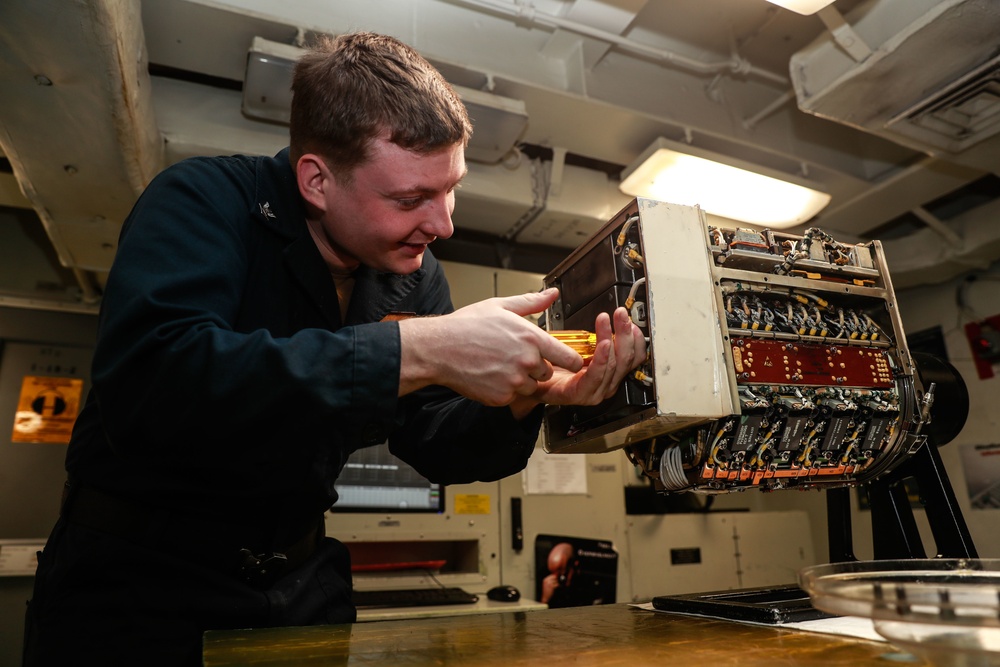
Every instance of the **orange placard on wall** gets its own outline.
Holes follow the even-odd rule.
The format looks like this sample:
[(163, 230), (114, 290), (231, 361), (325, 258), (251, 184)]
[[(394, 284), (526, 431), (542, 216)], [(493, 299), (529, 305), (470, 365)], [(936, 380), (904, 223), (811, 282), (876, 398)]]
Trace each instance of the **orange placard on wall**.
[(68, 444), (73, 427), (80, 408), (83, 384), (83, 380), (79, 378), (57, 377), (24, 376), (11, 438), (11, 442), (19, 442)]
[(490, 514), (490, 496), (487, 494), (455, 494), (455, 514), (479, 514), (486, 515)]

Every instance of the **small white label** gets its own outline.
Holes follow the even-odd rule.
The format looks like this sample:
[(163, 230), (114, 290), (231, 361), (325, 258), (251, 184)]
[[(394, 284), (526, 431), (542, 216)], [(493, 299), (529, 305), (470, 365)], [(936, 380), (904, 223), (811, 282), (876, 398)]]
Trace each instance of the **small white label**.
[(28, 542), (14, 543), (6, 541), (0, 543), (0, 576), (33, 576), (37, 568), (37, 554), (44, 546), (44, 542)]

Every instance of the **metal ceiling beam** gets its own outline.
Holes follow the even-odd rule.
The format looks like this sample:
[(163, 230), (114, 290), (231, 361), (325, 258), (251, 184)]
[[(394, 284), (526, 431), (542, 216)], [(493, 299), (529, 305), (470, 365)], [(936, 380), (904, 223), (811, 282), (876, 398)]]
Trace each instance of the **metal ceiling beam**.
[(44, 226), (62, 265), (74, 269), (86, 299), (97, 299), (95, 287), (86, 271), (107, 271), (114, 256), (120, 226), (139, 193), (162, 166), (162, 144), (153, 114), (139, 0), (94, 0), (68, 3), (39, 0), (6, 0), (0, 4), (0, 77), (6, 95), (18, 103), (0, 105), (0, 143), (23, 191)]
[(820, 215), (816, 221), (817, 225), (861, 237), (884, 224), (912, 210), (916, 200), (922, 205), (949, 193), (983, 176), (983, 171), (927, 157), (918, 162), (869, 187), (856, 196), (846, 201), (838, 203)]

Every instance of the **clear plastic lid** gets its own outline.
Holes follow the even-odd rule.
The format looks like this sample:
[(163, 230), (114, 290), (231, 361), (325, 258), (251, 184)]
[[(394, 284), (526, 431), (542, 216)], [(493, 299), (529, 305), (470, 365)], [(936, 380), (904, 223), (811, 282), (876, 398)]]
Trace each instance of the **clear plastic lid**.
[(871, 618), (877, 631), (892, 643), (924, 657), (937, 665), (1000, 666), (1000, 559), (906, 559), (835, 563), (804, 568), (799, 574), (799, 585), (810, 595), (814, 607), (834, 614)]

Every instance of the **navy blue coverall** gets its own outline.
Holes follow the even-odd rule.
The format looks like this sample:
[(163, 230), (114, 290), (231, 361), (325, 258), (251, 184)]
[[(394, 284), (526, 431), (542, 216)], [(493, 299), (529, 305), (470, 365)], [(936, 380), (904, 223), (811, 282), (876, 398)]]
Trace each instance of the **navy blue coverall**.
[(398, 323), (382, 319), (391, 313), (442, 314), (452, 310), (448, 286), (438, 261), (427, 251), (421, 269), (409, 275), (386, 275), (360, 266), (344, 322), (332, 277), (306, 227), (303, 207), (286, 149), (274, 157), (191, 158), (167, 168), (146, 188), (124, 225), (103, 298), (89, 394), (68, 448), (69, 508), (58, 521), (40, 557), (36, 585), (26, 618), (26, 664), (200, 664), (201, 635), (205, 630), (354, 621), (349, 561), (344, 545), (321, 534), (306, 561), (272, 581), (244, 581), (237, 554), (278, 552), (312, 533), (336, 498), (334, 483), (350, 452), (388, 440), (392, 451), (431, 480), (447, 484), (500, 479), (523, 469), (536, 441), (542, 409), (517, 423), (507, 408), (485, 407), (442, 387), (430, 387), (399, 399), (400, 345)]

